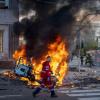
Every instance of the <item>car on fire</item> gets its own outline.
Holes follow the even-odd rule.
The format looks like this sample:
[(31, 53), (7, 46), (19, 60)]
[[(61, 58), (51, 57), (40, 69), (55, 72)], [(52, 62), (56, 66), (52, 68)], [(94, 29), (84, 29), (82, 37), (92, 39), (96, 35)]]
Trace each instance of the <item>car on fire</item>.
[(23, 64), (20, 64), (20, 60), (22, 60), (22, 58), (20, 58), (19, 61), (14, 70), (15, 75), (18, 77), (23, 77), (27, 78), (31, 81), (35, 81), (35, 77), (33, 73), (32, 72), (32, 66)]

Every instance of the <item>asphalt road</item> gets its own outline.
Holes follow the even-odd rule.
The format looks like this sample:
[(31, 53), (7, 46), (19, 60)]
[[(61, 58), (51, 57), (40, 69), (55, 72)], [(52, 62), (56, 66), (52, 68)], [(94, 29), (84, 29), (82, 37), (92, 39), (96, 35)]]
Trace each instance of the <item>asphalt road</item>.
[(64, 94), (60, 94), (62, 93), (58, 94), (58, 97), (56, 98), (51, 98), (49, 95), (45, 94), (40, 94), (35, 98), (33, 98), (31, 94), (29, 95), (25, 94), (27, 95), (22, 94), (24, 95), (16, 95), (18, 94), (14, 95), (4, 95), (0, 96), (0, 100), (53, 100), (51, 99), (56, 100), (78, 100), (76, 99), (75, 99)]
[(51, 99), (56, 100), (78, 100), (72, 97), (69, 97), (69, 96), (63, 93), (59, 93), (57, 92), (58, 97), (56, 98), (51, 98), (49, 93), (45, 91), (41, 91), (40, 95), (39, 93), (38, 96), (35, 98), (34, 99), (32, 95), (33, 89), (30, 89), (26, 87), (23, 83), (17, 80), (9, 80), (4, 78), (0, 78), (0, 100), (53, 100)]

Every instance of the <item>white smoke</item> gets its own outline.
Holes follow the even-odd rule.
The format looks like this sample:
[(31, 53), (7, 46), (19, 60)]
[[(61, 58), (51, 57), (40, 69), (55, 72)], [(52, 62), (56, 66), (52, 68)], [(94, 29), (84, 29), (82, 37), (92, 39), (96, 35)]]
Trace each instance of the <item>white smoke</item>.
[(36, 16), (36, 11), (35, 10), (31, 10), (26, 14), (19, 14), (19, 21), (20, 21), (25, 18), (29, 19), (33, 17), (34, 16)]

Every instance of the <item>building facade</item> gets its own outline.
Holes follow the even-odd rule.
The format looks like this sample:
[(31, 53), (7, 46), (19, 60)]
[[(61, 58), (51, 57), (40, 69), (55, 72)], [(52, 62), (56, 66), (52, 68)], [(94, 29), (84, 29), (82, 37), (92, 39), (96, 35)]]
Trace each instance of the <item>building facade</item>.
[(0, 61), (8, 61), (12, 59), (12, 55), (14, 52), (17, 46), (17, 42), (15, 41), (17, 41), (17, 37), (14, 35), (13, 30), (13, 23), (17, 21), (18, 21), (18, 0), (0, 0)]

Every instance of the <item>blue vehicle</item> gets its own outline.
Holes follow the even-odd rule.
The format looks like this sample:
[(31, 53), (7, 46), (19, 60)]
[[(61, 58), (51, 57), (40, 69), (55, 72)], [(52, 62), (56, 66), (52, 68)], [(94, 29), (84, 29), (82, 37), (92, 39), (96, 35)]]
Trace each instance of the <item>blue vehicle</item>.
[(19, 62), (16, 67), (15, 66), (14, 73), (17, 75), (15, 76), (21, 77), (25, 77), (32, 81), (36, 80), (35, 79), (34, 73), (33, 75), (32, 72), (32, 67), (27, 65), (21, 64), (20, 63), (20, 58), (22, 61), (22, 57), (21, 59), (20, 57)]
[(15, 73), (16, 74), (20, 76), (27, 77), (30, 69), (29, 67), (31, 66), (27, 66), (23, 64), (19, 64), (21, 65), (18, 65), (18, 67), (16, 67), (14, 71)]

